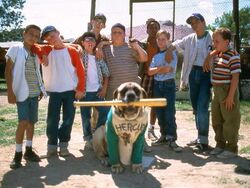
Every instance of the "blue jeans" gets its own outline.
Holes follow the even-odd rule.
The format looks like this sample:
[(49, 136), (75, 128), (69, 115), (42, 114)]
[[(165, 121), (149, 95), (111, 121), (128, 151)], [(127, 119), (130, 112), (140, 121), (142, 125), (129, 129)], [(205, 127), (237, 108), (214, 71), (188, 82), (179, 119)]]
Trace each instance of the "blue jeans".
[[(91, 140), (92, 138), (92, 134), (90, 121), (91, 117), (91, 107), (81, 107), (80, 110), (81, 111), (82, 125), (83, 130), (84, 140)], [(110, 108), (108, 107), (101, 106), (97, 107), (94, 107), (97, 109), (99, 116), (98, 114), (98, 119), (96, 127), (97, 128), (105, 124), (107, 118), (107, 114), (108, 114)], [(86, 96), (80, 101), (104, 101), (104, 99), (97, 96), (97, 93), (99, 92), (86, 92)]]
[[(72, 126), (73, 124), (75, 113), (75, 108), (73, 104), (75, 97), (75, 92), (73, 91), (67, 91), (65, 92), (50, 92), (49, 102), (48, 106), (47, 123), (47, 129), (48, 145), (48, 149), (53, 149), (57, 148), (58, 142), (58, 138), (59, 140), (59, 145), (62, 149), (62, 147), (67, 147), (69, 141), (71, 137)], [(59, 126), (61, 108), (62, 106), (62, 124)]]
[(162, 81), (154, 81), (154, 91), (153, 89), (154, 98), (166, 98), (167, 100), (167, 106), (165, 107), (156, 107), (155, 109), (158, 121), (160, 128), (161, 135), (171, 139), (174, 142), (177, 138), (176, 128), (177, 129), (175, 114), (176, 112), (175, 105), (176, 91), (176, 87), (174, 79), (168, 79), (170, 80)]
[(208, 111), (211, 93), (210, 89), (211, 89), (210, 73), (208, 72), (203, 72), (202, 68), (200, 69), (192, 69), (192, 70), (189, 76), (190, 97), (194, 115), (195, 115), (195, 119), (196, 127), (198, 131), (198, 143), (204, 144), (208, 144), (209, 123), (209, 113)]

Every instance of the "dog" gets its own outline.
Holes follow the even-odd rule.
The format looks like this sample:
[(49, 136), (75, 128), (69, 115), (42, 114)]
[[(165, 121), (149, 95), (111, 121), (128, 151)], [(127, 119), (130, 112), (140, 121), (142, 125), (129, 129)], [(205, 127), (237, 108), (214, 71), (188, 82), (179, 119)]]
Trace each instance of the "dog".
[[(100, 127), (94, 132), (93, 137), (93, 148), (96, 155), (101, 161), (105, 165), (111, 164), (111, 172), (119, 173), (124, 170), (124, 166), (131, 165), (132, 171), (138, 173), (142, 173), (143, 169), (142, 162), (144, 143), (144, 135), (146, 130), (148, 119), (148, 114), (145, 107), (138, 107), (130, 105), (126, 106), (112, 106), (110, 110), (109, 114), (107, 118), (106, 125)], [(126, 103), (134, 102), (146, 97), (146, 93), (144, 89), (138, 84), (133, 82), (127, 82), (122, 84), (115, 90), (113, 95), (115, 100), (121, 100)]]

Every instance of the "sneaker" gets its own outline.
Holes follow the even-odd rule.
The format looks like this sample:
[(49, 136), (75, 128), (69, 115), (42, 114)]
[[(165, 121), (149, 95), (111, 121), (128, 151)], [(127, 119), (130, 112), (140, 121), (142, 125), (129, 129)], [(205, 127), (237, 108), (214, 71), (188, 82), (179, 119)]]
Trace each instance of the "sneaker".
[(93, 147), (92, 140), (87, 140), (85, 143), (85, 147), (89, 149), (92, 149)]
[(193, 149), (194, 152), (200, 153), (205, 152), (209, 150), (209, 148), (208, 144), (204, 144), (198, 143)]
[(228, 159), (233, 158), (237, 156), (237, 154), (229, 151), (224, 150), (223, 152), (215, 156), (218, 158), (221, 159)]
[(34, 162), (38, 162), (41, 161), (39, 156), (32, 150), (32, 147), (26, 147), (26, 150), (24, 154), (24, 159), (30, 161)]
[(196, 146), (198, 144), (198, 140), (196, 139), (192, 141), (191, 140), (188, 144), (187, 142), (187, 146)]
[(176, 152), (181, 152), (182, 150), (183, 149), (179, 146), (177, 144), (175, 141), (170, 141), (169, 146), (169, 147), (175, 151)]
[(156, 135), (154, 131), (154, 127), (153, 127), (149, 129), (148, 130), (148, 139), (155, 140), (159, 139), (158, 138)]
[(216, 147), (208, 154), (215, 155), (217, 155), (224, 151), (222, 148)]
[(49, 151), (48, 149), (46, 156), (47, 158), (55, 156), (57, 156), (57, 150), (55, 149), (50, 149)]
[(150, 153), (152, 151), (151, 148), (145, 140), (144, 145), (144, 152), (146, 153)]
[(21, 167), (22, 166), (21, 162), (22, 158), (22, 152), (15, 152), (14, 158), (10, 165), (11, 170), (12, 169), (16, 169)]
[(165, 136), (161, 136), (158, 140), (152, 143), (152, 146), (156, 146), (166, 144), (167, 142), (166, 137)]
[(66, 157), (70, 155), (70, 153), (68, 149), (66, 148), (61, 148), (59, 152), (59, 155), (62, 157)]

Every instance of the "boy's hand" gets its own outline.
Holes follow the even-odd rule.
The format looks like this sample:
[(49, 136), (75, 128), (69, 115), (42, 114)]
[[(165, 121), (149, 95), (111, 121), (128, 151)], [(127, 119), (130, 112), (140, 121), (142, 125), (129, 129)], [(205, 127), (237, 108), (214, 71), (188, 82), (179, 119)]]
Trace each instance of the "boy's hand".
[(16, 98), (13, 92), (8, 92), (8, 103), (11, 104), (16, 104)]
[(102, 60), (104, 58), (104, 54), (102, 49), (100, 48), (96, 48), (96, 55), (95, 55), (97, 60)]
[(129, 40), (129, 44), (133, 49), (138, 50), (136, 49), (140, 48), (140, 46), (138, 42), (139, 41), (133, 38), (130, 38)]
[(173, 55), (172, 51), (174, 50), (171, 49), (167, 49), (165, 56), (165, 58), (166, 62), (171, 63), (171, 62), (173, 59)]
[(185, 83), (181, 81), (179, 89), (181, 91), (188, 91), (188, 87)]
[(225, 105), (227, 111), (231, 111), (233, 108), (234, 104), (233, 97), (227, 96), (225, 100), (223, 102)]
[(49, 64), (47, 55), (43, 55), (42, 58), (42, 63), (44, 66), (48, 66), (48, 64)]
[(97, 96), (101, 98), (105, 98), (106, 94), (106, 90), (107, 91), (104, 87), (100, 90), (101, 91), (97, 93)]
[(169, 66), (162, 66), (161, 69), (162, 69), (164, 73), (169, 73), (174, 71), (173, 67)]
[(75, 97), (75, 99), (80, 100), (82, 97), (83, 99), (84, 93), (80, 91), (79, 91), (76, 90)]

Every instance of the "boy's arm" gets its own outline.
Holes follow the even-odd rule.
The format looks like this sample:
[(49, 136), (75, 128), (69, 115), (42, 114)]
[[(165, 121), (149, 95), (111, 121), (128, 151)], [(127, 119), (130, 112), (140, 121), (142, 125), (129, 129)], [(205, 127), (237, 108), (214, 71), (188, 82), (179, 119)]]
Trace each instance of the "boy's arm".
[(231, 78), (230, 88), (228, 94), (226, 98), (223, 102), (224, 102), (227, 110), (230, 111), (233, 109), (234, 103), (234, 99), (235, 93), (237, 89), (239, 80), (239, 74), (241, 73), (235, 73), (233, 74), (232, 75), (232, 80)]
[(104, 98), (105, 98), (107, 90), (108, 83), (109, 79), (108, 77), (103, 77), (103, 86), (99, 93), (98, 94), (99, 97)]
[(101, 41), (96, 47), (96, 57), (99, 61), (100, 60), (104, 58), (103, 46), (108, 45), (112, 44), (111, 43), (111, 41), (107, 40), (103, 41)]
[(76, 70), (76, 72), (78, 79), (78, 83), (76, 89), (76, 93), (75, 98), (78, 99), (82, 98), (84, 94), (85, 86), (85, 72), (83, 64), (81, 61), (81, 59), (77, 51), (73, 48), (68, 47), (72, 62), (72, 63)]
[(214, 50), (209, 53), (208, 54), (204, 61), (203, 67), (203, 71), (205, 72), (209, 72), (211, 68), (212, 59), (216, 56), (219, 52), (215, 50)]
[(6, 62), (5, 72), (5, 76), (7, 87), (8, 101), (10, 104), (14, 104), (16, 103), (16, 99), (15, 95), (13, 91), (12, 84), (13, 78), (12, 76), (12, 72), (14, 65), (11, 59), (9, 57)]
[(36, 44), (34, 45), (33, 45), (31, 49), (32, 53), (36, 54), (39, 58), (40, 59), (40, 63), (44, 65), (45, 66), (49, 65), (48, 64), (48, 55), (52, 49), (52, 47), (48, 45), (42, 45)]
[(129, 43), (131, 47), (135, 50), (137, 54), (136, 59), (138, 62), (143, 63), (147, 61), (148, 60), (148, 56), (146, 51), (139, 45), (137, 41), (132, 41)]

